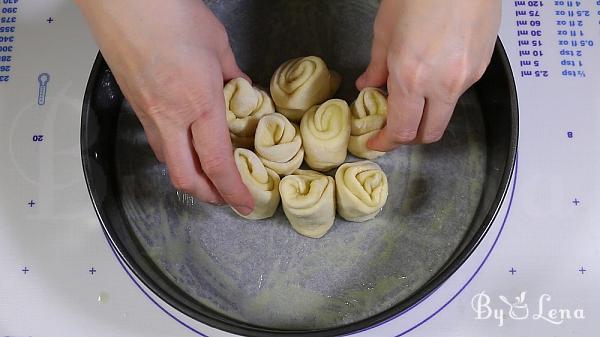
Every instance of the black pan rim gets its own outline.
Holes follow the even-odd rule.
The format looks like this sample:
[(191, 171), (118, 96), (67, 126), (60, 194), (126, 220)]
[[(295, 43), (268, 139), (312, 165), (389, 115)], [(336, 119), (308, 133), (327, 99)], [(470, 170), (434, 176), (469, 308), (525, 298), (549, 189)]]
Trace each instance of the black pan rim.
[(452, 274), (458, 270), (477, 248), (489, 230), (497, 216), (508, 192), (510, 183), (514, 172), (517, 153), (519, 126), (519, 115), (515, 81), (508, 57), (499, 38), (496, 44), (496, 50), (504, 67), (509, 87), (511, 115), (511, 130), (510, 141), (505, 169), (499, 184), (499, 190), (479, 230), (474, 234), (473, 238), (456, 258), (433, 277), (408, 298), (389, 309), (369, 318), (347, 325), (332, 328), (315, 330), (277, 330), (253, 325), (231, 319), (225, 319), (217, 314), (201, 313), (182, 303), (162, 288), (144, 272), (127, 251), (127, 247), (119, 240), (109, 220), (104, 217), (102, 206), (98, 197), (92, 189), (93, 182), (91, 167), (92, 154), (89, 150), (91, 146), (87, 131), (89, 125), (87, 119), (91, 109), (92, 93), (95, 89), (96, 79), (105, 62), (100, 52), (94, 62), (86, 88), (83, 103), (80, 139), (82, 162), (86, 185), (95, 211), (104, 233), (118, 256), (142, 284), (165, 302), (180, 312), (193, 319), (218, 329), (232, 333), (247, 336), (329, 336), (346, 335), (359, 332), (392, 320), (419, 303), (441, 286)]

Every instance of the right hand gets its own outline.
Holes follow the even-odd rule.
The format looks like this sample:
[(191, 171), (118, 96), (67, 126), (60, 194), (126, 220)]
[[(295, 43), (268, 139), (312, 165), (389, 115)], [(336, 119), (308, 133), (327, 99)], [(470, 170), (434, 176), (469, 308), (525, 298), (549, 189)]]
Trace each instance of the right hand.
[(242, 181), (233, 159), (233, 152), (225, 116), (223, 82), (238, 77), (246, 77), (237, 65), (228, 43), (227, 33), (222, 25), (202, 1), (188, 0), (163, 1), (159, 0), (76, 0), (87, 20), (104, 56), (125, 96), (131, 104), (143, 126), (150, 145), (159, 161), (166, 162), (173, 185), (178, 189), (192, 194), (203, 201), (217, 204), (226, 202), (243, 214), (249, 214), (254, 208), (252, 196)]
[(388, 114), (386, 126), (368, 141), (369, 149), (388, 152), (402, 144), (436, 142), (443, 136), (460, 96), (482, 76), (490, 61), (494, 48), (500, 23), (502, 0), (383, 0), (374, 25), (374, 37), (370, 64), (367, 70), (357, 81), (357, 88), (386, 86), (388, 91)]

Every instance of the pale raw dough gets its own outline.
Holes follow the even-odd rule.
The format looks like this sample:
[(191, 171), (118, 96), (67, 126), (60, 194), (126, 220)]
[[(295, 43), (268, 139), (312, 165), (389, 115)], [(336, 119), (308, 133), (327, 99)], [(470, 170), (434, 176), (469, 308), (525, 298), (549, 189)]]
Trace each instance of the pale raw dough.
[(377, 164), (369, 161), (361, 161), (357, 162), (344, 164), (339, 167), (335, 175), (336, 186), (337, 206), (338, 213), (345, 219), (349, 221), (360, 222), (366, 221), (375, 217), (381, 210), (386, 202), (388, 194), (388, 184), (386, 175)]
[(253, 148), (255, 131), (261, 117), (275, 112), (275, 108), (273, 102), (266, 92), (254, 87), (246, 80), (242, 78), (237, 78), (228, 82), (224, 87), (224, 94), (226, 110), (226, 117), (232, 142), (235, 147)]
[(386, 153), (372, 150), (367, 147), (367, 141), (385, 126), (387, 117), (387, 100), (385, 95), (381, 90), (374, 88), (365, 88), (360, 93), (358, 97), (351, 106), (351, 134), (348, 147), (349, 152), (358, 157), (368, 159), (374, 159)]
[(241, 148), (237, 148), (234, 152), (234, 157), (237, 168), (240, 173), (242, 180), (247, 187), (254, 199), (254, 208), (253, 212), (245, 216), (238, 213), (241, 216), (247, 219), (255, 220), (267, 218), (271, 217), (274, 213), (280, 201), (279, 188), (280, 178), (278, 174), (272, 170), (264, 166), (256, 154), (249, 150)]
[(306, 112), (302, 119), (300, 128), (305, 152), (305, 161), (312, 169), (320, 171), (327, 171), (340, 165), (345, 161), (347, 154), (347, 150), (350, 134), (350, 111), (348, 105), (345, 101), (337, 99), (332, 99), (319, 106), (314, 106)]
[(292, 122), (299, 122), (306, 111), (313, 106), (322, 103), (333, 96), (339, 87), (341, 80), (340, 74), (330, 70), (321, 58), (314, 56), (307, 56), (290, 60), (281, 65), (276, 71), (271, 80), (270, 88), (270, 92), (278, 111), (287, 117)]
[(282, 201), (283, 209), (293, 229), (302, 235), (313, 238), (319, 238), (326, 234), (333, 225), (335, 217), (335, 183), (333, 178), (314, 171), (306, 170), (298, 170), (292, 175), (287, 176), (282, 179), (279, 189)]
[(255, 150), (258, 155), (265, 166), (272, 169), (280, 175), (289, 175), (298, 169), (302, 163), (304, 156), (304, 152), (299, 127), (291, 122), (284, 116), (278, 113), (274, 113), (265, 116), (260, 120), (256, 130), (255, 139)]

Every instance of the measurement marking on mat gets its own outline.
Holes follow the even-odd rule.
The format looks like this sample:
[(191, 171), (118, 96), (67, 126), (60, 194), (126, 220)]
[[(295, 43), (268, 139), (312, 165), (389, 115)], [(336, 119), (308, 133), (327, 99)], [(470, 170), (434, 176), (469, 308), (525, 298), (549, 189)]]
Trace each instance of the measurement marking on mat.
[(36, 206), (36, 202), (35, 202), (32, 200), (31, 200), (27, 203), (31, 209), (32, 208), (34, 207), (35, 204)]
[(49, 17), (46, 21), (50, 24), (54, 22), (54, 19), (51, 17)]
[(583, 275), (587, 270), (588, 269), (585, 269), (582, 265), (578, 271)]
[(514, 275), (517, 271), (514, 267), (510, 267), (512, 268), (508, 271), (512, 274), (510, 275)]
[(28, 272), (31, 270), (27, 268), (29, 267), (25, 267), (21, 270), (26, 276), (27, 272)]
[(48, 85), (50, 81), (50, 75), (47, 73), (42, 73), (40, 74), (39, 74), (37, 79), (39, 87), (38, 88), (38, 92), (37, 103), (40, 107), (41, 106), (45, 105), (47, 92), (48, 89)]
[(576, 206), (580, 206), (578, 205), (582, 202), (576, 198), (571, 202)]
[(97, 272), (97, 271), (93, 266), (89, 271), (90, 274), (93, 275), (95, 275), (93, 274)]
[(567, 133), (567, 137), (570, 139), (574, 138), (574, 133), (572, 131), (568, 131)]

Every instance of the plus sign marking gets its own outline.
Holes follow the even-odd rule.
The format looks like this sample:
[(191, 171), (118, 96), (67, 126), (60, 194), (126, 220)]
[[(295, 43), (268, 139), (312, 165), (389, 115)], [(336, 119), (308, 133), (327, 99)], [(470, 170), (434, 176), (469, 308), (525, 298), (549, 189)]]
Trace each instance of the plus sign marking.
[(515, 269), (514, 268), (514, 267), (510, 267), (512, 268), (508, 271), (513, 275), (518, 271)]
[(93, 266), (89, 271), (90, 274), (94, 275), (95, 271), (96, 273), (97, 271)]
[(27, 267), (24, 267), (21, 271), (25, 274), (30, 271)]
[(29, 200), (31, 201), (27, 203), (31, 209), (35, 204), (36, 204), (33, 200)]
[(583, 275), (587, 270), (583, 268), (585, 267), (581, 266), (579, 270), (579, 272)]
[(571, 202), (576, 206), (577, 206), (582, 202), (576, 198)]
[(46, 21), (50, 24), (55, 20), (51, 17), (49, 17)]

